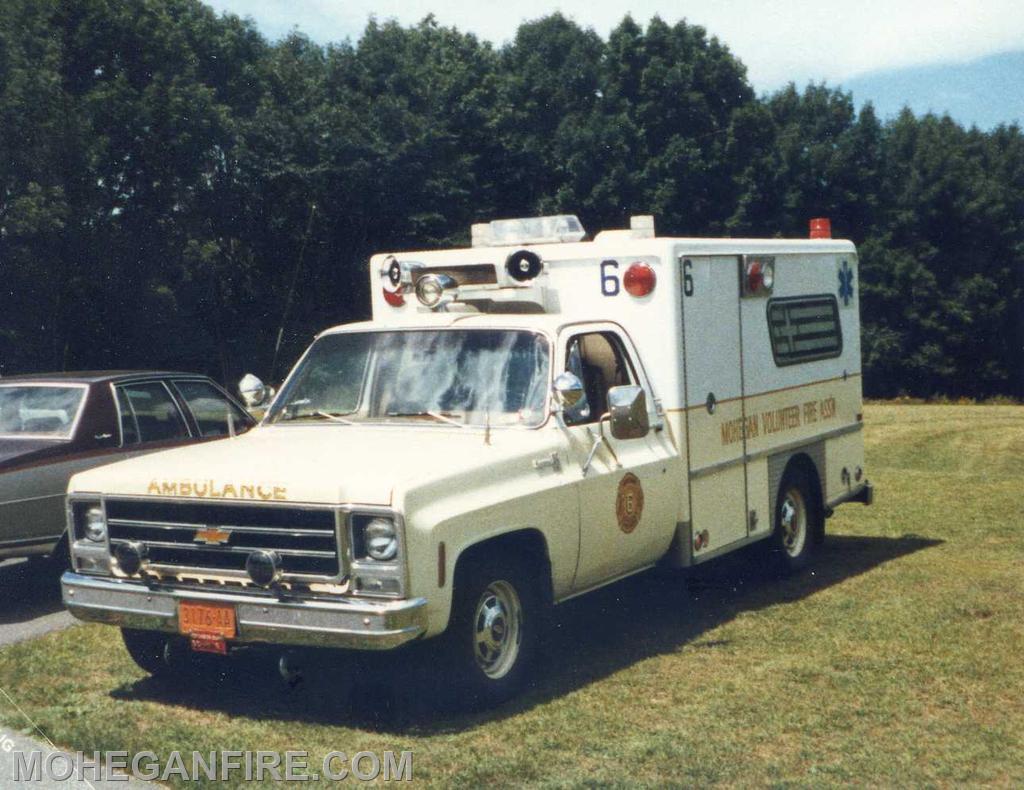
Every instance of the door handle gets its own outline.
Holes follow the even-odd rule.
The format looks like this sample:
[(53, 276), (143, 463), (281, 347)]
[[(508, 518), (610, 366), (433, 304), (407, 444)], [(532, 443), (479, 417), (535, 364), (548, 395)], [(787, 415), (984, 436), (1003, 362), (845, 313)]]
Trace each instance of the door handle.
[(113, 438), (113, 433), (99, 433), (94, 435), (94, 440), (101, 441)]
[(561, 463), (557, 452), (552, 452), (549, 457), (540, 459), (533, 459), (532, 464), (533, 468), (540, 470), (540, 469), (549, 468), (556, 472), (561, 472)]

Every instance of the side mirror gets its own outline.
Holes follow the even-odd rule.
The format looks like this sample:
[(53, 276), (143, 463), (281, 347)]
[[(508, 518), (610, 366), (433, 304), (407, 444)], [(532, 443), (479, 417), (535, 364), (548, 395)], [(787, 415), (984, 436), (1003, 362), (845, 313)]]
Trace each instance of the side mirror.
[(266, 386), (258, 377), (250, 373), (246, 373), (238, 383), (238, 391), (244, 402), (248, 408), (256, 408), (262, 406), (273, 396), (274, 392), (273, 388)]
[(647, 435), (650, 429), (645, 393), (642, 387), (634, 385), (625, 385), (609, 388), (608, 395), (611, 433), (614, 438), (619, 440), (641, 438)]
[(564, 410), (576, 406), (584, 396), (584, 388), (580, 379), (573, 373), (567, 371), (560, 374), (555, 378), (553, 388), (558, 405)]

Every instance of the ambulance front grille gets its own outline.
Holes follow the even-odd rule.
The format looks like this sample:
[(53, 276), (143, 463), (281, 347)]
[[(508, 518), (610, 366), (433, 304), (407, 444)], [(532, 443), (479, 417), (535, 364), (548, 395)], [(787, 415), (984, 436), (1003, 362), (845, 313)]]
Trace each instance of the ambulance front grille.
[(105, 503), (111, 552), (121, 543), (135, 541), (146, 545), (148, 568), (161, 575), (177, 574), (246, 577), (245, 561), (254, 550), (275, 551), (281, 556), (282, 579), (337, 581), (342, 575), (339, 547), (339, 515), (336, 509), (271, 505), (197, 502), (197, 503), (108, 499)]

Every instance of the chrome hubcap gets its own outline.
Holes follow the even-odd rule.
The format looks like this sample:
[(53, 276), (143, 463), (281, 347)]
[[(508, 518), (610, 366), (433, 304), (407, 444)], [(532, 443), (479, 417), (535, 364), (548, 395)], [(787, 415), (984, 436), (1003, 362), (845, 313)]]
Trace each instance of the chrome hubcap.
[(517, 592), (508, 582), (496, 581), (489, 585), (479, 600), (474, 614), (474, 653), (477, 664), (489, 678), (498, 679), (508, 674), (515, 663), (520, 649), (522, 626), (522, 608)]
[(782, 543), (789, 557), (795, 557), (799, 555), (805, 544), (807, 533), (807, 512), (805, 503), (801, 492), (795, 488), (787, 491), (780, 509), (780, 520)]

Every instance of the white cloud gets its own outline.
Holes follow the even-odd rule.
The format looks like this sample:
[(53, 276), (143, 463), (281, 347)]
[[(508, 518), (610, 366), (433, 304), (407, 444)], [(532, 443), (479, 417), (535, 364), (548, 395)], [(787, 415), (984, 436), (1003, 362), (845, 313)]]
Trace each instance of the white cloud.
[(750, 79), (758, 90), (771, 90), (791, 80), (799, 84), (823, 79), (833, 84), (865, 72), (902, 66), (965, 61), (996, 52), (1024, 48), (1024, 4), (1017, 0), (860, 0), (691, 0), (685, 4), (668, 0), (521, 0), (511, 3), (485, 0), (222, 0), (207, 0), (215, 9), (252, 17), (266, 34), (274, 38), (295, 27), (320, 42), (357, 39), (371, 15), (412, 25), (432, 11), (441, 23), (471, 32), (499, 44), (510, 39), (520, 23), (558, 10), (605, 35), (629, 12), (642, 24), (657, 14), (670, 24), (684, 17), (719, 37), (747, 66)]

